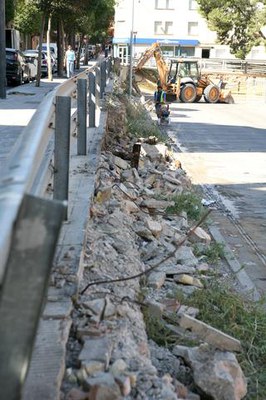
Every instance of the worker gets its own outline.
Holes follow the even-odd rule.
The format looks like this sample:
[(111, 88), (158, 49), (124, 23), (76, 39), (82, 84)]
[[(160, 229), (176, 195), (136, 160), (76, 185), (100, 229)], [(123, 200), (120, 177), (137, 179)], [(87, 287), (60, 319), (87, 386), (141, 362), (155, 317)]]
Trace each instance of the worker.
[(160, 84), (157, 86), (157, 90), (154, 93), (154, 94), (155, 109), (157, 116), (159, 112), (162, 104), (166, 103), (166, 94), (163, 89), (161, 85)]

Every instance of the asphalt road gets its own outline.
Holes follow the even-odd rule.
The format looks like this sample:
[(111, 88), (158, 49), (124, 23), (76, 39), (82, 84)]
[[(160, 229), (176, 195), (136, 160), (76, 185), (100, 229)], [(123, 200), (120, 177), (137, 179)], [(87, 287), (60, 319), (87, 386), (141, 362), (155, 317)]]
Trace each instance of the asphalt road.
[(219, 227), (243, 267), (255, 284), (260, 293), (266, 293), (266, 118), (266, 101), (257, 103), (227, 104), (208, 104), (204, 102), (189, 104), (179, 103), (171, 105), (171, 124), (166, 128), (169, 134), (176, 142), (178, 147), (181, 151), (180, 158), (183, 167), (187, 172), (195, 185), (199, 185), (203, 190), (204, 200), (215, 201), (214, 205), (217, 210), (212, 214), (215, 222)]

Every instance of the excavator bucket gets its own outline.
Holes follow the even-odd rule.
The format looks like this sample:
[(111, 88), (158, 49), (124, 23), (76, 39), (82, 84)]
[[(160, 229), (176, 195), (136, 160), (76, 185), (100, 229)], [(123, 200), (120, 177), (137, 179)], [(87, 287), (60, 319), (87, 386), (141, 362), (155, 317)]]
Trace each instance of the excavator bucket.
[(221, 89), (220, 93), (219, 102), (222, 103), (232, 104), (234, 103), (234, 99), (230, 90), (225, 89)]

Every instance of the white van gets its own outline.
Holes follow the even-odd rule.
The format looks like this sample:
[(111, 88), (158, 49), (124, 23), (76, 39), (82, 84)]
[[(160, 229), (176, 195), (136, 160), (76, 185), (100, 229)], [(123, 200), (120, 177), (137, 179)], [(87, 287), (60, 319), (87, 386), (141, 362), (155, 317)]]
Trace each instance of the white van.
[[(54, 55), (57, 60), (57, 44), (55, 43), (50, 43), (50, 52), (54, 54)], [(42, 43), (42, 50), (47, 51), (47, 43)], [(37, 51), (39, 48), (39, 44), (37, 47)]]

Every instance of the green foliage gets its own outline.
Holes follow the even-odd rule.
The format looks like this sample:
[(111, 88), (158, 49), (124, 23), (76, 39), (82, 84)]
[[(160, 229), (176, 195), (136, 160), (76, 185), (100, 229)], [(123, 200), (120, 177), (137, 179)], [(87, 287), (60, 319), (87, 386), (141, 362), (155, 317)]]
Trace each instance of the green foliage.
[(5, 0), (5, 18), (6, 24), (14, 19), (15, 11), (15, 7), (14, 0)]
[(138, 103), (128, 102), (126, 107), (127, 113), (127, 130), (137, 137), (141, 137), (146, 138), (152, 136), (156, 137), (160, 142), (165, 142), (166, 138), (162, 135), (160, 130), (156, 124), (152, 121), (147, 111), (144, 106)]
[(264, 9), (257, 6), (258, 1), (240, 0), (197, 0), (201, 13), (206, 19), (211, 30), (216, 31), (219, 42), (230, 46), (231, 52), (239, 58), (244, 59), (253, 46), (266, 42), (261, 31), (261, 28), (266, 25), (266, 12)]
[(21, 2), (22, 3), (19, 3), (16, 10), (16, 14), (14, 20), (15, 27), (21, 32), (23, 33), (34, 34), (40, 33), (41, 19), (41, 15), (39, 10), (37, 6), (32, 2), (27, 3), (25, 4)]
[(190, 192), (184, 192), (179, 195), (167, 199), (174, 202), (175, 203), (173, 206), (169, 206), (166, 210), (167, 215), (168, 214), (174, 214), (179, 215), (182, 211), (186, 211), (188, 218), (195, 221), (200, 219), (202, 215), (203, 209), (200, 198), (194, 193)]
[(194, 253), (196, 257), (205, 256), (206, 256), (206, 261), (210, 264), (217, 264), (220, 259), (224, 258), (224, 245), (220, 243), (213, 243), (209, 244), (211, 245), (199, 247), (198, 245), (194, 246), (193, 253)]
[(114, 12), (115, 0), (75, 0), (74, 2), (71, 0), (34, 0), (30, 1), (22, 0), (13, 1), (7, 0), (7, 21), (15, 19), (15, 27), (24, 33), (34, 34), (39, 33), (40, 27), (40, 17), (42, 13), (46, 16), (52, 15), (53, 20), (59, 19), (63, 21), (66, 34), (70, 35), (76, 33), (81, 33), (90, 37), (92, 43), (94, 39), (98, 43), (104, 40), (107, 36), (107, 32), (114, 17)]
[(166, 327), (165, 322), (161, 319), (157, 317), (150, 315), (148, 307), (143, 310), (143, 315), (146, 327), (146, 331), (149, 338), (153, 340), (160, 346), (170, 347), (172, 345), (177, 344), (177, 339), (175, 335)]
[(198, 318), (202, 321), (240, 340), (243, 348), (243, 352), (237, 356), (242, 369), (248, 381), (248, 400), (266, 399), (266, 325), (265, 298), (258, 302), (247, 301), (245, 298), (228, 287), (217, 282), (211, 282), (208, 287), (203, 290), (195, 291), (190, 297), (181, 299), (185, 304), (193, 306), (197, 305), (200, 311)]

